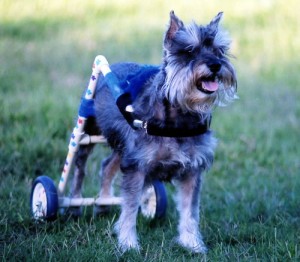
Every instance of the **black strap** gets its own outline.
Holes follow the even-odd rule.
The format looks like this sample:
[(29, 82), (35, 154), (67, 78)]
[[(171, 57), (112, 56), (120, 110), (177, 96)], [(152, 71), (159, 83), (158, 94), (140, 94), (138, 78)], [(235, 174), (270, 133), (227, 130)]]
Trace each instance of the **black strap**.
[[(147, 122), (143, 122), (143, 127), (147, 133), (147, 134), (155, 136), (168, 137), (190, 137), (200, 135), (206, 133), (209, 129), (211, 122), (211, 116), (207, 116), (205, 120), (196, 124), (194, 122), (191, 127), (185, 126), (178, 126), (169, 121), (163, 121), (155, 119), (151, 119)], [(134, 124), (134, 120), (138, 118), (131, 112), (127, 112), (126, 109), (127, 106), (132, 104), (132, 100), (129, 93), (124, 93), (118, 97), (116, 103), (119, 109), (123, 116), (131, 127), (136, 130), (137, 128)]]
[(145, 126), (147, 134), (155, 136), (170, 137), (189, 137), (201, 135), (207, 132), (209, 129), (211, 121), (211, 117), (208, 117), (203, 123), (199, 123), (190, 128), (188, 127), (182, 126), (178, 127), (171, 124), (165, 124), (159, 123), (156, 121), (152, 121), (150, 120)]
[(124, 93), (117, 98), (116, 103), (119, 109), (119, 110), (128, 123), (133, 129), (138, 129), (134, 126), (133, 121), (134, 123), (134, 117), (132, 113), (125, 110), (127, 106), (132, 104), (132, 102), (131, 95), (128, 93)]

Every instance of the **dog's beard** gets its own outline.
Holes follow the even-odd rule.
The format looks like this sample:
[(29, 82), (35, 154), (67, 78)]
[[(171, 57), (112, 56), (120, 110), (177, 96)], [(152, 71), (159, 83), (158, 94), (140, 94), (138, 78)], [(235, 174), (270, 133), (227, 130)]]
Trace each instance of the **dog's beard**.
[(187, 111), (199, 113), (206, 113), (211, 111), (215, 106), (224, 106), (233, 100), (237, 98), (236, 93), (236, 83), (233, 68), (229, 65), (222, 65), (222, 69), (215, 78), (218, 85), (218, 90), (210, 94), (205, 93), (200, 91), (198, 85), (202, 78), (210, 77), (212, 74), (206, 65), (199, 66), (196, 70), (189, 66), (183, 67), (174, 63), (170, 63), (165, 67), (166, 75), (166, 79), (162, 89), (163, 95), (167, 97), (171, 104), (175, 106), (179, 106), (183, 111)]

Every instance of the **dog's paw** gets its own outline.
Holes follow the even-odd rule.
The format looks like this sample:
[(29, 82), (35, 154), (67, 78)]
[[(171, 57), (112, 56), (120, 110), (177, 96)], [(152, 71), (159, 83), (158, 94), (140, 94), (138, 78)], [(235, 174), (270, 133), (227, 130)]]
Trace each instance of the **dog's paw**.
[(108, 215), (111, 209), (111, 207), (109, 206), (94, 206), (93, 210), (93, 214), (95, 217), (99, 217), (103, 216)]
[(199, 253), (204, 254), (208, 251), (205, 245), (200, 236), (198, 236), (192, 233), (183, 233), (178, 237), (177, 241), (180, 245), (194, 253)]
[(132, 232), (126, 235), (120, 234), (118, 236), (119, 249), (120, 248), (122, 253), (124, 253), (127, 251), (132, 250), (136, 250), (138, 253), (140, 249), (136, 234)]
[(139, 252), (140, 248), (138, 241), (137, 235), (135, 230), (122, 227), (120, 227), (120, 222), (117, 222), (114, 227), (114, 232), (116, 233), (118, 237), (118, 241), (119, 247), (122, 253), (124, 253), (127, 251), (132, 250), (137, 250), (135, 251)]
[(140, 251), (140, 247), (137, 240), (121, 239), (117, 240), (119, 241), (119, 247), (122, 253), (126, 253), (125, 252), (133, 250), (138, 252)]
[(60, 215), (61, 215), (68, 218), (72, 218), (76, 219), (82, 216), (83, 210), (83, 208), (81, 207), (71, 207), (67, 208), (61, 208), (60, 211)]

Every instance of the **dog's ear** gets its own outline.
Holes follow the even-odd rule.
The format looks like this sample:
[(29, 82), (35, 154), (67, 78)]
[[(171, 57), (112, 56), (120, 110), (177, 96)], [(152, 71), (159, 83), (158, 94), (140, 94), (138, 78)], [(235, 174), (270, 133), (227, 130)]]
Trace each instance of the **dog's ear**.
[(165, 38), (165, 43), (167, 43), (174, 38), (175, 35), (178, 30), (184, 27), (184, 25), (182, 21), (175, 15), (174, 11), (171, 11), (170, 14), (170, 22), (169, 27), (166, 33)]
[(216, 34), (218, 30), (219, 23), (223, 15), (223, 12), (219, 12), (213, 19), (209, 24), (208, 27), (211, 29), (212, 33), (212, 34), (216, 35)]

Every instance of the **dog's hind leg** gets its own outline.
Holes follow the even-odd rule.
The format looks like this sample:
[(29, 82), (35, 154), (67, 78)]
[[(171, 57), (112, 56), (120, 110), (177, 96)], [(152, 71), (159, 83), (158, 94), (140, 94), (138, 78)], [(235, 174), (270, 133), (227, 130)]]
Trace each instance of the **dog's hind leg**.
[(178, 240), (179, 244), (195, 253), (205, 253), (207, 250), (203, 241), (201, 234), (199, 230), (199, 217), (200, 201), (199, 197), (201, 184), (201, 177), (199, 173), (194, 172), (188, 175), (184, 180), (176, 181), (176, 185), (178, 192), (177, 199), (177, 208), (179, 212), (179, 224), (178, 228), (179, 234)]
[[(99, 174), (100, 178), (100, 184), (101, 182), (99, 197), (102, 198), (113, 196), (113, 188), (112, 186), (113, 180), (116, 174), (120, 167), (120, 158), (118, 153), (114, 151), (111, 155), (102, 162), (102, 166)], [(94, 215), (101, 215), (106, 213), (110, 210), (109, 206), (95, 206), (94, 209)]]
[(124, 252), (130, 249), (134, 249), (139, 250), (138, 239), (136, 229), (136, 220), (140, 203), (140, 201), (144, 185), (145, 175), (139, 171), (133, 172), (125, 173), (123, 177), (122, 186), (122, 197), (123, 197), (121, 214), (115, 226), (115, 229), (118, 235), (119, 246), (122, 252)]
[[(84, 177), (85, 177), (85, 168), (88, 157), (93, 148), (93, 145), (87, 145), (83, 146), (80, 146), (79, 151), (78, 151), (75, 159), (74, 174), (71, 188), (70, 197), (75, 198), (81, 198), (82, 196), (81, 190)], [(69, 208), (68, 213), (73, 216), (76, 217), (81, 215), (81, 208), (79, 207), (71, 207), (73, 208)]]
[[(81, 190), (82, 188), (83, 180), (85, 176), (85, 168), (88, 157), (92, 150), (94, 146), (94, 144), (91, 144), (87, 145), (82, 145), (80, 146), (75, 158), (74, 163), (74, 174), (71, 189), (70, 196), (73, 198), (81, 198), (82, 196)], [(96, 125), (95, 119), (93, 117), (89, 118), (88, 117), (85, 127), (85, 133), (91, 135), (98, 135), (101, 133), (99, 129)], [(71, 207), (67, 212), (73, 216), (76, 217), (81, 215), (81, 212), (82, 208), (80, 207)]]

